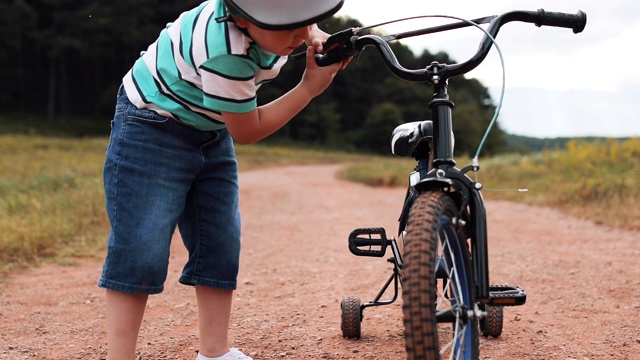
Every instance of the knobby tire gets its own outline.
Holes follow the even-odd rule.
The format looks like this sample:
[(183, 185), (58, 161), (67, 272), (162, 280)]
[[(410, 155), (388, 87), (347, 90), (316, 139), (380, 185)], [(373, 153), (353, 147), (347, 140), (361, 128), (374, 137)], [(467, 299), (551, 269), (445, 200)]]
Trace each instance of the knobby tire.
[[(447, 193), (439, 191), (430, 191), (420, 194), (410, 209), (404, 241), (404, 267), (402, 271), (403, 307), (407, 356), (409, 360), (465, 359), (477, 360), (479, 355), (478, 346), (478, 323), (474, 316), (457, 316), (453, 323), (438, 323), (435, 312), (447, 309), (461, 308), (460, 313), (468, 314), (475, 309), (475, 295), (471, 280), (469, 248), (463, 231), (452, 225), (458, 211), (454, 202)], [(444, 278), (437, 280), (436, 267), (440, 263), (439, 277)]]

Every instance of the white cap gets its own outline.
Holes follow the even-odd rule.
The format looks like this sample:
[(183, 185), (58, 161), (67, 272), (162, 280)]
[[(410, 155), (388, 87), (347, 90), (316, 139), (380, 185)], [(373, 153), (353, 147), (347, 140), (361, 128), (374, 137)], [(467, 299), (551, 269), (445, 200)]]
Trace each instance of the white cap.
[(333, 15), (342, 7), (344, 0), (223, 0), (231, 14), (246, 19), (257, 26), (269, 30), (285, 30), (298, 28), (316, 23)]

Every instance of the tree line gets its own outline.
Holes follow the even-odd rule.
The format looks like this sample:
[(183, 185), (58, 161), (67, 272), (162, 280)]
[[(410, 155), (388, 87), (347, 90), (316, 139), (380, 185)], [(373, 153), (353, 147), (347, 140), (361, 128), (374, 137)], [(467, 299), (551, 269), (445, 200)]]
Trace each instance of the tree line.
[[(5, 28), (0, 40), (0, 77), (4, 85), (0, 90), (0, 112), (35, 113), (50, 121), (60, 118), (82, 117), (98, 121), (109, 119), (113, 112), (116, 92), (122, 78), (142, 51), (155, 40), (160, 30), (184, 11), (198, 5), (202, 0), (169, 1), (135, 0), (11, 0), (0, 3), (0, 17)], [(392, 129), (403, 122), (428, 119), (430, 115), (427, 107), (431, 92), (429, 85), (404, 83), (390, 75), (376, 51), (365, 51), (353, 60), (345, 71), (340, 72), (329, 89), (313, 102), (291, 122), (274, 136), (281, 139), (333, 147), (365, 149), (376, 152), (387, 153), (389, 135)], [(458, 78), (450, 80), (450, 95), (456, 105), (454, 128), (456, 135), (456, 148), (462, 153), (473, 154), (491, 119), (495, 109), (487, 88), (475, 79)], [(258, 95), (260, 104), (271, 101), (290, 89), (298, 82), (305, 66), (304, 60), (287, 64), (277, 79), (261, 88)], [(393, 48), (401, 64), (408, 68), (420, 68), (434, 61), (454, 63), (446, 53), (433, 54), (426, 50), (418, 56), (403, 44), (393, 43)], [(505, 146), (505, 133), (496, 125), (483, 149), (483, 154), (501, 152)], [(329, 34), (353, 26), (362, 26), (356, 19), (335, 17), (319, 24)]]

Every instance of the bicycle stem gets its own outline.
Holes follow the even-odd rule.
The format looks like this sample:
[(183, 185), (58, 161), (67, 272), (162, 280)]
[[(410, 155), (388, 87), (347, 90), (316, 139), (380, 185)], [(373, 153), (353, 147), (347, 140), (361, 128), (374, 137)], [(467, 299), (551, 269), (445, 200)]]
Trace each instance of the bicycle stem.
[(435, 91), (434, 97), (429, 104), (429, 108), (432, 113), (433, 128), (435, 136), (433, 137), (434, 149), (436, 157), (433, 162), (434, 167), (438, 168), (443, 165), (450, 166), (455, 166), (455, 162), (453, 154), (453, 150), (454, 146), (451, 134), (453, 134), (452, 121), (452, 111), (454, 104), (449, 98), (447, 91), (447, 86), (446, 82), (439, 82), (433, 86)]

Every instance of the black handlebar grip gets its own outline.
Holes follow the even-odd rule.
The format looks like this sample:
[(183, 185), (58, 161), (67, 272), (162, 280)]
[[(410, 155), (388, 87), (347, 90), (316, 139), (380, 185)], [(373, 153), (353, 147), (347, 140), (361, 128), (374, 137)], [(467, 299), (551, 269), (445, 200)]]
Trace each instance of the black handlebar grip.
[(316, 54), (315, 57), (316, 64), (321, 67), (325, 67), (344, 60), (345, 56), (344, 57), (343, 52), (338, 49), (337, 50), (333, 50), (323, 54)]
[(557, 12), (547, 12), (543, 9), (538, 9), (538, 19), (535, 25), (538, 26), (551, 26), (567, 28), (571, 28), (575, 34), (582, 32), (586, 26), (587, 18), (586, 14), (582, 11), (579, 10), (576, 14), (572, 14)]

